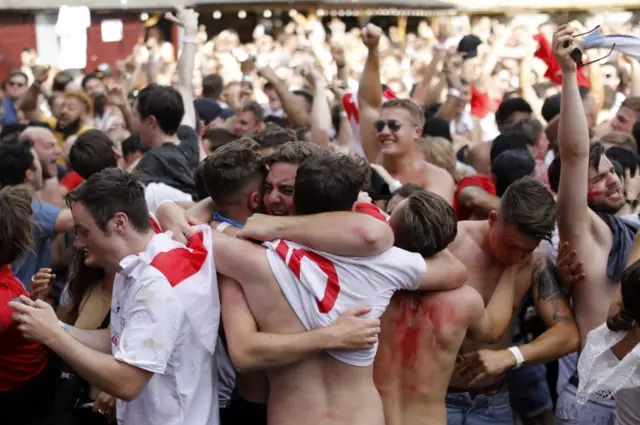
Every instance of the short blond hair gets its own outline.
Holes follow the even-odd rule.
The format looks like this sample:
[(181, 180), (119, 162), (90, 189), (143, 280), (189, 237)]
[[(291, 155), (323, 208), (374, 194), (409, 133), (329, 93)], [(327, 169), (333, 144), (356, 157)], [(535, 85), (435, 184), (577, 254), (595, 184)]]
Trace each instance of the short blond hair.
[(457, 162), (455, 152), (452, 143), (445, 138), (441, 137), (430, 137), (421, 138), (418, 142), (424, 157), (427, 162), (442, 168), (449, 172), (456, 181), (457, 181), (463, 177), (462, 173), (457, 171)]
[(408, 99), (393, 98), (387, 101), (382, 104), (382, 109), (403, 109), (409, 112), (411, 119), (413, 123), (423, 129), (425, 123), (425, 119), (424, 114), (421, 107), (416, 103)]

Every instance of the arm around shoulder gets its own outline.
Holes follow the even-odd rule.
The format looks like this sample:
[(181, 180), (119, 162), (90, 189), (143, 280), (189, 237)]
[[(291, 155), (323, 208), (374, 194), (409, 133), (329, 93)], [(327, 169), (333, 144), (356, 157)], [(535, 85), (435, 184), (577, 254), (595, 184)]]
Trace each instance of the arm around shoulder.
[(426, 265), (426, 273), (419, 286), (419, 290), (452, 290), (460, 287), (466, 282), (468, 275), (466, 266), (459, 260), (447, 249), (445, 249), (432, 257), (425, 259)]

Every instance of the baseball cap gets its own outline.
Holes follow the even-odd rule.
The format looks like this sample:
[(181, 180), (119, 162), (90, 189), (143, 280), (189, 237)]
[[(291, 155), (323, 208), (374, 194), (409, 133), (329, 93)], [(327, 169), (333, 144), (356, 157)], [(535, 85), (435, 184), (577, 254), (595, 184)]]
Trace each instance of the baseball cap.
[(465, 35), (460, 41), (458, 45), (457, 52), (463, 53), (463, 57), (466, 59), (472, 58), (477, 56), (477, 47), (483, 42), (477, 36), (473, 35)]
[(199, 98), (194, 101), (195, 108), (199, 119), (206, 125), (213, 121), (219, 117), (223, 118), (227, 118), (233, 116), (234, 112), (230, 109), (226, 108), (222, 108), (217, 102), (211, 99), (203, 98)]

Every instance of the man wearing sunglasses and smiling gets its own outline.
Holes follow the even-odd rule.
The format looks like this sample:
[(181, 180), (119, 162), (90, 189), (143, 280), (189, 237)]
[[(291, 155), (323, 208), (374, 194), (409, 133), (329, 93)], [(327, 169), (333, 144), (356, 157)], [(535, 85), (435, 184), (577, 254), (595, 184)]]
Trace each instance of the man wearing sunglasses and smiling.
[(358, 104), (360, 108), (361, 136), (364, 151), (369, 161), (383, 166), (397, 181), (390, 185), (391, 191), (407, 183), (416, 184), (439, 195), (452, 204), (456, 185), (453, 178), (446, 170), (426, 162), (423, 157), (418, 142), (423, 133), (424, 115), (420, 106), (408, 99), (392, 99), (382, 103), (382, 88), (380, 80), (380, 61), (378, 48), (381, 32), (380, 28), (370, 24), (362, 30), (363, 41), (369, 51), (360, 82), (358, 93)]
[(5, 95), (4, 99), (2, 101), (2, 105), (4, 112), (4, 116), (2, 122), (2, 126), (18, 123), (17, 107), (19, 100), (23, 97), (27, 90), (28, 78), (23, 72), (13, 72), (5, 82), (4, 81), (3, 87)]

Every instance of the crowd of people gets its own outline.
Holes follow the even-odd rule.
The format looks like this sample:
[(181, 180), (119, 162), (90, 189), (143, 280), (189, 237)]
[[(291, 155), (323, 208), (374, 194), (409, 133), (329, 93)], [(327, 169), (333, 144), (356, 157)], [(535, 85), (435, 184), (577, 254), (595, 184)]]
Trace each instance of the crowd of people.
[(372, 23), (348, 30), (337, 18), (326, 25), (299, 15), (276, 35), (256, 27), (253, 43), (241, 44), (237, 33), (227, 29), (209, 41), (193, 9), (179, 7), (165, 18), (184, 28), (178, 59), (156, 28), (112, 69), (105, 65), (88, 74), (35, 66), (31, 49), (23, 52), (25, 66), (3, 81), (0, 177), (0, 420), (1, 424), (240, 425), (274, 424), (415, 425), (419, 424), (632, 425), (640, 424), (640, 298), (640, 209), (640, 69), (635, 26), (586, 28), (583, 24), (500, 22), (485, 17), (467, 26), (443, 19), (437, 27), (421, 22), (416, 34), (386, 33)]

